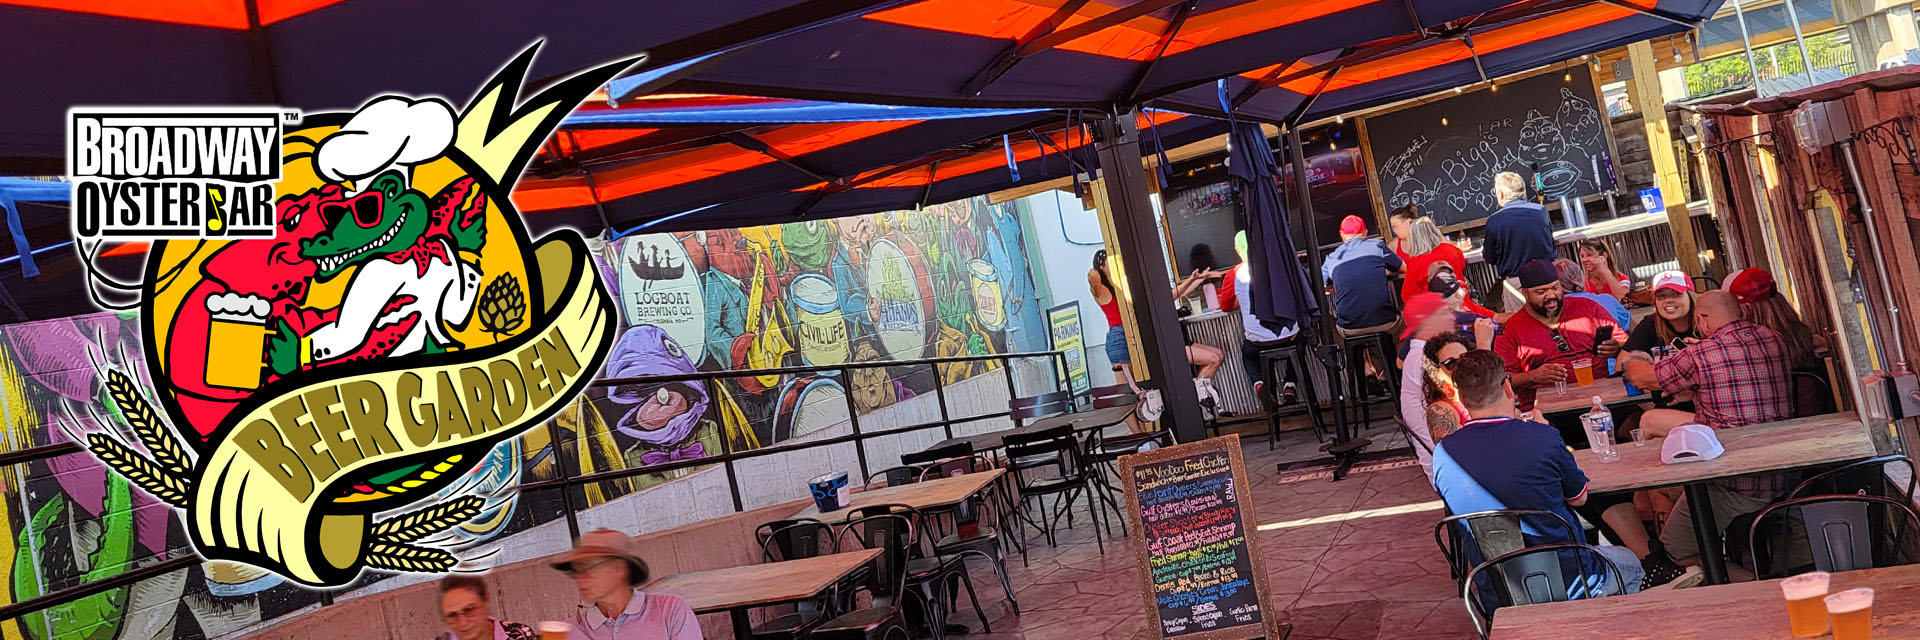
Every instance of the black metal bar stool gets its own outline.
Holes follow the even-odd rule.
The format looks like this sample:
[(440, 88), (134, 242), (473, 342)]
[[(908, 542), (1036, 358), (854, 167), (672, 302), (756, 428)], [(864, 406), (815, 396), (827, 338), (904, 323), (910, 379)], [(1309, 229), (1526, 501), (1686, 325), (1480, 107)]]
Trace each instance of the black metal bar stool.
[[(1280, 365), (1286, 366), (1289, 376), (1285, 379), (1292, 380), (1301, 391), (1305, 400), (1313, 433), (1318, 441), (1324, 443), (1328, 436), (1327, 429), (1320, 414), (1318, 393), (1309, 363), (1311, 356), (1305, 341), (1295, 337), (1278, 346), (1259, 351), (1260, 363), (1268, 391), (1276, 394), (1283, 388), (1282, 377), (1276, 374)], [(1276, 447), (1280, 426), (1277, 401), (1275, 407), (1267, 412), (1270, 451)]]
[(1391, 400), (1398, 397), (1398, 377), (1393, 369), (1396, 347), (1396, 336), (1390, 332), (1383, 331), (1356, 335), (1341, 335), (1344, 346), (1344, 364), (1346, 368), (1344, 396), (1357, 411), (1359, 418), (1354, 429), (1357, 433), (1371, 422), (1371, 398), (1367, 395), (1365, 369), (1367, 354), (1371, 352), (1378, 353), (1380, 373), (1388, 389), (1387, 399)]

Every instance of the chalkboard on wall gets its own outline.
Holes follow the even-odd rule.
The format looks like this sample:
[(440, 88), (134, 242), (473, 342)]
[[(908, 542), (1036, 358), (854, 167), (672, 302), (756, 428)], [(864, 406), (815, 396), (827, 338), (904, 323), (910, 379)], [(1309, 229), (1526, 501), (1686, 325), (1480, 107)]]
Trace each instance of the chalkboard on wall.
[(1252, 637), (1281, 639), (1285, 626), (1267, 601), (1267, 575), (1251, 523), (1258, 522), (1252, 509), (1238, 435), (1229, 435), (1119, 458), (1117, 462), (1124, 487), (1133, 550), (1141, 566), (1142, 587), (1149, 618), (1160, 637), (1190, 640), (1241, 640)]
[(1481, 221), (1498, 208), (1491, 195), (1492, 177), (1499, 171), (1513, 171), (1528, 179), (1529, 197), (1544, 196), (1548, 202), (1600, 193), (1611, 187), (1610, 125), (1597, 98), (1588, 66), (1574, 64), (1565, 69), (1498, 84), (1498, 90), (1484, 89), (1362, 119), (1381, 201), (1390, 210), (1412, 203), (1444, 227)]
[(1206, 244), (1214, 257), (1214, 263), (1207, 268), (1228, 267), (1239, 262), (1233, 243), (1234, 234), (1243, 228), (1239, 201), (1230, 178), (1171, 190), (1163, 201), (1167, 230), (1171, 239), (1178, 276), (1184, 277), (1198, 267), (1191, 262), (1194, 245)]

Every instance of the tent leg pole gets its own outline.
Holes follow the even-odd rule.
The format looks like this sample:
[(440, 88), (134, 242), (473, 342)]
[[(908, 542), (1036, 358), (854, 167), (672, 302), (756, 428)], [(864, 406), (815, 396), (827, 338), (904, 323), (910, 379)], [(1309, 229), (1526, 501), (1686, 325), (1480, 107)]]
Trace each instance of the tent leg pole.
[(1168, 268), (1156, 216), (1147, 191), (1147, 179), (1143, 168), (1135, 111), (1114, 117), (1092, 120), (1104, 189), (1107, 193), (1113, 233), (1131, 298), (1130, 303), (1145, 357), (1134, 366), (1146, 365), (1162, 394), (1172, 433), (1179, 442), (1194, 442), (1207, 438), (1191, 368), (1186, 358), (1183, 334), (1166, 276)]
[[(1309, 281), (1323, 314), (1315, 320), (1312, 327), (1301, 327), (1302, 334), (1334, 349), (1332, 356), (1321, 358), (1337, 381), (1344, 381), (1346, 375), (1359, 375), (1359, 372), (1346, 371), (1344, 354), (1339, 353), (1340, 344), (1331, 325), (1333, 307), (1326, 294), (1326, 288), (1321, 271), (1320, 241), (1317, 234), (1306, 165), (1297, 127), (1287, 127), (1283, 136), (1286, 152), (1293, 169), (1295, 202), (1293, 207), (1297, 227), (1307, 237), (1304, 250)], [(1361, 398), (1345, 399), (1344, 385), (1334, 381), (1334, 440), (1324, 447), (1334, 458), (1337, 465), (1333, 480), (1342, 480), (1357, 457), (1371, 442), (1365, 438), (1355, 438), (1360, 425), (1349, 424), (1345, 401), (1364, 402)], [(1317, 412), (1318, 407), (1308, 407)]]

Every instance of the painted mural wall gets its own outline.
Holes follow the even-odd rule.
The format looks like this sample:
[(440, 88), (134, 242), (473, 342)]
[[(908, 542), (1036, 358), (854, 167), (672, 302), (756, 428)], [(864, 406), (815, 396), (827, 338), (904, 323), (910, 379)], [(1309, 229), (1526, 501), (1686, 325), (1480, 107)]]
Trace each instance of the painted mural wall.
[[(772, 226), (687, 233), (633, 235), (605, 244), (599, 266), (622, 306), (624, 327), (601, 377), (609, 379), (680, 373), (899, 360), (1047, 349), (1020, 220), (1014, 208), (980, 199), (906, 211)], [(510, 487), (558, 475), (660, 465), (776, 444), (846, 419), (848, 396), (861, 414), (934, 390), (936, 375), (950, 383), (997, 370), (997, 364), (971, 363), (938, 367), (889, 367), (850, 372), (738, 377), (719, 381), (599, 387), (544, 427), (501, 445), (471, 476), (482, 488), (499, 490), (487, 513), (453, 531), (474, 542), (489, 541), (562, 517), (568, 503), (581, 510), (704, 468), (699, 467), (583, 487), (564, 497), (556, 491), (515, 495)], [(173, 513), (82, 453), (0, 469), (7, 504), (0, 518), (0, 606), (192, 552)], [(319, 596), (242, 565), (209, 563), (0, 624), (0, 640), (126, 640), (218, 637), (317, 603)], [(95, 371), (102, 362), (139, 372), (139, 318), (130, 314), (103, 313), (0, 327), (0, 452), (71, 441), (62, 423), (124, 426)], [(385, 578), (369, 574), (360, 585)]]

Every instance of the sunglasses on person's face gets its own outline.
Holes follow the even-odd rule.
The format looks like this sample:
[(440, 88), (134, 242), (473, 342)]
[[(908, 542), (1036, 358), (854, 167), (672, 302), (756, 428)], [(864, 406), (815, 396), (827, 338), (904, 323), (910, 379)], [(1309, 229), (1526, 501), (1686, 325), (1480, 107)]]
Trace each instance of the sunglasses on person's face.
[(1440, 361), (1440, 365), (1447, 371), (1452, 371), (1460, 359), (1459, 355), (1451, 358), (1447, 358)]
[(563, 571), (564, 574), (576, 579), (590, 574), (594, 570), (612, 563), (617, 559), (607, 558), (590, 562), (575, 562), (570, 564), (569, 568)]

